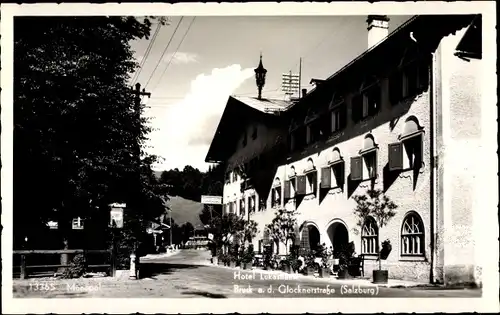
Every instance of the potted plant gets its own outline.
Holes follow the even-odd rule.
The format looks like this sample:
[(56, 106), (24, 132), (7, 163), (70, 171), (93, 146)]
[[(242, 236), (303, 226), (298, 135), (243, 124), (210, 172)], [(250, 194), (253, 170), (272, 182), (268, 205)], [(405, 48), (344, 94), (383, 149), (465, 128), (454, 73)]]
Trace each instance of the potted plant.
[(269, 245), (265, 245), (263, 253), (263, 266), (265, 270), (269, 270), (272, 269), (273, 265), (273, 258), (272, 247)]
[(320, 264), (318, 272), (319, 272), (319, 277), (324, 278), (326, 278), (330, 277), (330, 273), (331, 273), (330, 267), (329, 260), (332, 254), (332, 251), (327, 249), (323, 243), (321, 247), (320, 246), (320, 251), (318, 251), (319, 256), (321, 259), (321, 264)]
[(305, 263), (304, 274), (307, 275), (313, 275), (316, 271), (318, 269), (318, 265), (316, 261), (316, 256), (314, 252), (312, 251), (310, 251), (305, 257)]
[[(366, 194), (354, 196), (354, 199), (356, 203), (356, 208), (354, 209), (354, 213), (358, 218), (357, 225), (362, 229), (369, 218), (373, 218), (378, 225), (379, 231), (388, 224), (388, 223), (396, 214), (395, 210), (397, 206), (392, 200), (379, 189), (369, 189)], [(379, 270), (373, 270), (373, 283), (387, 283), (388, 279), (388, 270), (382, 270), (382, 266), (381, 262), (382, 258), (382, 249), (384, 245), (378, 247), (377, 255), (378, 254)], [(384, 251), (385, 259), (386, 259), (392, 249), (390, 242), (386, 242)]]
[(252, 269), (252, 265), (255, 255), (254, 251), (253, 246), (252, 244), (249, 244), (247, 248), (242, 247), (241, 256), (241, 264), (244, 270), (251, 269)]
[(291, 265), (289, 259), (288, 261), (288, 257), (281, 258), (279, 263), (281, 267), (281, 270), (287, 273), (291, 273)]

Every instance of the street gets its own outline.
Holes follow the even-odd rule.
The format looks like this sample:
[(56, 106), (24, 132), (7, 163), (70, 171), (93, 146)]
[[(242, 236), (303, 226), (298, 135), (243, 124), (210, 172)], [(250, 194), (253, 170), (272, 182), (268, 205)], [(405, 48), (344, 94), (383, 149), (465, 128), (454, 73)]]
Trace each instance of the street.
[(206, 265), (209, 258), (209, 252), (204, 250), (183, 250), (178, 253), (169, 257), (144, 260), (141, 265), (142, 279), (138, 280), (105, 278), (66, 280), (40, 279), (14, 280), (13, 292), (15, 298), (24, 297), (35, 298), (39, 297), (54, 298), (88, 297), (107, 298), (138, 298), (142, 297), (179, 298), (199, 297), (214, 298), (257, 298), (282, 297), (286, 298), (321, 297), (329, 298), (338, 297), (481, 297), (481, 290), (429, 288), (396, 288), (378, 287), (367, 284), (360, 285), (358, 281), (350, 280), (322, 279), (291, 275), (278, 272), (235, 270), (227, 267)]

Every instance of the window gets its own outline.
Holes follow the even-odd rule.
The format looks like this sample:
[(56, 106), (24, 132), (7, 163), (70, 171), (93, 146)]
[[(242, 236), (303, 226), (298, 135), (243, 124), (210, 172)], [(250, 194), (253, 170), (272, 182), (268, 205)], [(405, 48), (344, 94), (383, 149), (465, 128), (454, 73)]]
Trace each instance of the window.
[(389, 144), (389, 171), (401, 170), (418, 169), (422, 166), (423, 156), (423, 129), (419, 124), (417, 119), (413, 116), (410, 116), (405, 123), (402, 134), (399, 136), (400, 142), (393, 143)]
[(346, 120), (346, 107), (344, 102), (337, 107), (331, 111), (331, 132), (334, 133), (339, 131), (345, 128)]
[(381, 105), (381, 99), (380, 86), (377, 84), (375, 84), (370, 87), (366, 89), (361, 93), (353, 96), (352, 101), (352, 118), (354, 122), (358, 122), (369, 117), (377, 114), (380, 109)]
[(255, 212), (255, 195), (253, 195), (248, 197), (248, 212), (251, 213)]
[(377, 152), (375, 151), (371, 151), (371, 152), (363, 154), (364, 165), (363, 170), (363, 179), (373, 179), (377, 177)]
[(230, 202), (229, 205), (229, 213), (232, 214), (233, 214), (235, 209), (233, 207), (233, 202)]
[(241, 216), (245, 216), (246, 213), (245, 208), (245, 199), (243, 198), (241, 199), (240, 200), (240, 214)]
[(314, 121), (307, 125), (307, 144), (309, 144), (313, 143), (317, 141), (321, 138), (322, 133), (321, 128), (321, 121), (318, 119), (314, 120)]
[(281, 205), (281, 186), (276, 186), (272, 188), (271, 193), (271, 208), (278, 207)]
[(374, 255), (378, 253), (378, 228), (376, 223), (373, 218), (369, 217), (363, 226), (362, 231), (361, 240), (362, 238), (362, 246), (361, 250), (362, 254)]
[(306, 174), (306, 179), (307, 183), (306, 188), (306, 194), (316, 194), (317, 182), (317, 172), (315, 171), (309, 172), (311, 173)]
[(236, 182), (238, 180), (238, 176), (236, 172), (233, 171), (232, 174), (232, 182)]
[(390, 101), (393, 106), (398, 104), (403, 100), (409, 97), (413, 97), (424, 91), (429, 86), (429, 75), (430, 63), (428, 59), (424, 58), (419, 58), (406, 65), (403, 70), (396, 71), (389, 79)]
[(402, 230), (401, 235), (401, 255), (418, 256), (424, 256), (424, 232), (422, 220), (420, 218), (416, 213), (409, 213), (405, 218), (403, 222)]

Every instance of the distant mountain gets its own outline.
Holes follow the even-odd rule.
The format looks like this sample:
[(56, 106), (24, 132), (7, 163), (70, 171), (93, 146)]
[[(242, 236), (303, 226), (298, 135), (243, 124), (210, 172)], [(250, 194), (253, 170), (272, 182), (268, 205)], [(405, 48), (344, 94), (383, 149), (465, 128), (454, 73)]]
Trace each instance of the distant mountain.
[(199, 218), (199, 214), (200, 214), (203, 208), (203, 204), (177, 196), (169, 196), (170, 200), (166, 203), (172, 211), (172, 217), (179, 226), (189, 221), (193, 226), (199, 228), (203, 226), (203, 224)]

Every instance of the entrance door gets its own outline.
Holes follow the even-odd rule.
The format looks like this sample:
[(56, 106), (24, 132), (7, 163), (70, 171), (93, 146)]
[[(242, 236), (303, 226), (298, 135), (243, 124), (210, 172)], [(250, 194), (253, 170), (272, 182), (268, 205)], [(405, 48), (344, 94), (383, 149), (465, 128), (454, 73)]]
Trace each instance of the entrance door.
[(349, 240), (348, 230), (344, 224), (340, 222), (333, 222), (328, 229), (328, 234), (333, 247), (334, 251), (338, 250), (348, 244)]

